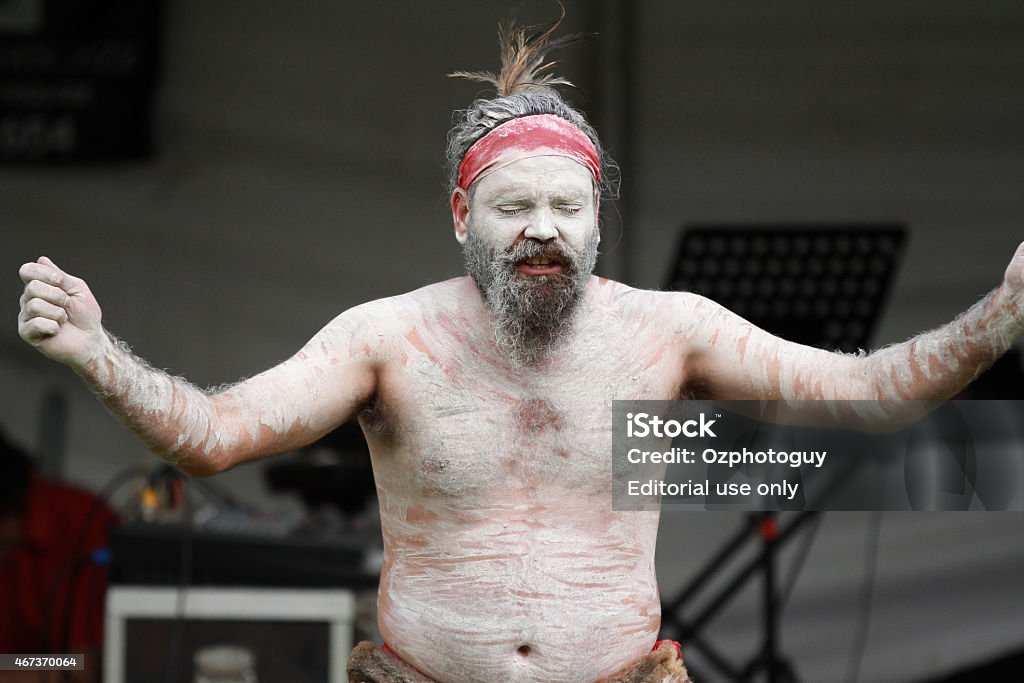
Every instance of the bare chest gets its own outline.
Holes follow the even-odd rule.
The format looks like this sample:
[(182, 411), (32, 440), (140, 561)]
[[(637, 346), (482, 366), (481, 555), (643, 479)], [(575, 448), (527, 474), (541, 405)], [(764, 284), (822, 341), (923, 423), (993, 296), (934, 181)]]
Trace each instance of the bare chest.
[(615, 399), (670, 399), (680, 394), (681, 373), (678, 361), (666, 348), (621, 336), (592, 339), (569, 348), (553, 362), (537, 367), (516, 367), (483, 352), (416, 334), (382, 379), (378, 403), (363, 425), (368, 427), (378, 482), (391, 481), (412, 495), (443, 496), (473, 504), (507, 495), (510, 500), (563, 494), (606, 495), (610, 488), (612, 404)]

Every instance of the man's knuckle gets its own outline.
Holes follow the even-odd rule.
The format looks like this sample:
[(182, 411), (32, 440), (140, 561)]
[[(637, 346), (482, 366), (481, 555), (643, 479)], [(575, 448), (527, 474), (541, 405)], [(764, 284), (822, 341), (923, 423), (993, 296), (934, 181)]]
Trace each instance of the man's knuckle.
[(33, 280), (30, 284), (31, 288), (31, 292), (34, 297), (44, 299), (50, 296), (52, 296), (53, 288), (45, 282), (41, 280)]

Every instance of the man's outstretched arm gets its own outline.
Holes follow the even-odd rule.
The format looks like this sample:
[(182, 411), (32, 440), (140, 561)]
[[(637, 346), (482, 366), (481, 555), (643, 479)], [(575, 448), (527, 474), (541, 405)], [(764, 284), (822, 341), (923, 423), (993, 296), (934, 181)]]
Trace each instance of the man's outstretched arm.
[(851, 400), (893, 401), (892, 406), (904, 400), (943, 400), (954, 396), (1004, 353), (1024, 331), (1024, 243), (1017, 250), (1004, 275), (1002, 284), (951, 323), (867, 355), (843, 355), (791, 343), (771, 335), (707, 300), (694, 304), (701, 312), (690, 313), (699, 320), (693, 324), (691, 333), (696, 344), (688, 366), (692, 380), (702, 393), (714, 399)]
[(46, 356), (67, 365), (77, 372), (100, 398), (147, 446), (189, 475), (202, 476), (225, 470), (244, 461), (290, 450), (313, 441), (351, 417), (355, 410), (373, 395), (376, 385), (376, 366), (370, 344), (354, 343), (366, 326), (358, 309), (346, 312), (325, 327), (293, 357), (266, 372), (235, 385), (215, 391), (205, 391), (146, 364), (101, 326), (101, 309), (84, 281), (64, 272), (44, 256), (36, 262), (23, 265), (19, 273), (25, 285), (19, 317), (19, 335)]

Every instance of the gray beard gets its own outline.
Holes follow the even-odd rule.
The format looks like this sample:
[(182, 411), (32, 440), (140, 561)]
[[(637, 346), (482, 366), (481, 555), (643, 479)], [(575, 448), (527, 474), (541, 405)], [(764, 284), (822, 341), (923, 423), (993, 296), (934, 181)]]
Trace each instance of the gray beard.
[[(466, 269), (479, 288), (494, 323), (494, 338), (499, 348), (514, 361), (525, 366), (536, 363), (567, 338), (572, 329), (572, 322), (584, 294), (588, 280), (596, 265), (599, 236), (596, 229), (579, 252), (553, 241), (543, 242), (527, 238), (508, 251), (500, 252), (489, 247), (470, 229), (463, 249)], [(543, 276), (527, 276), (517, 270), (516, 265), (533, 256), (546, 256), (562, 263), (562, 273)]]

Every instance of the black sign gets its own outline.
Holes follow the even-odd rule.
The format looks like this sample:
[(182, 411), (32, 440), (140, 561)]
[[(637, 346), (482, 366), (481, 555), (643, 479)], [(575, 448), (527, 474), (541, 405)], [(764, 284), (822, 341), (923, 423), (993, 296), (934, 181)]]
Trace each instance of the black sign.
[(151, 106), (158, 72), (160, 0), (0, 0), (0, 162), (55, 162), (139, 159), (152, 153)]

